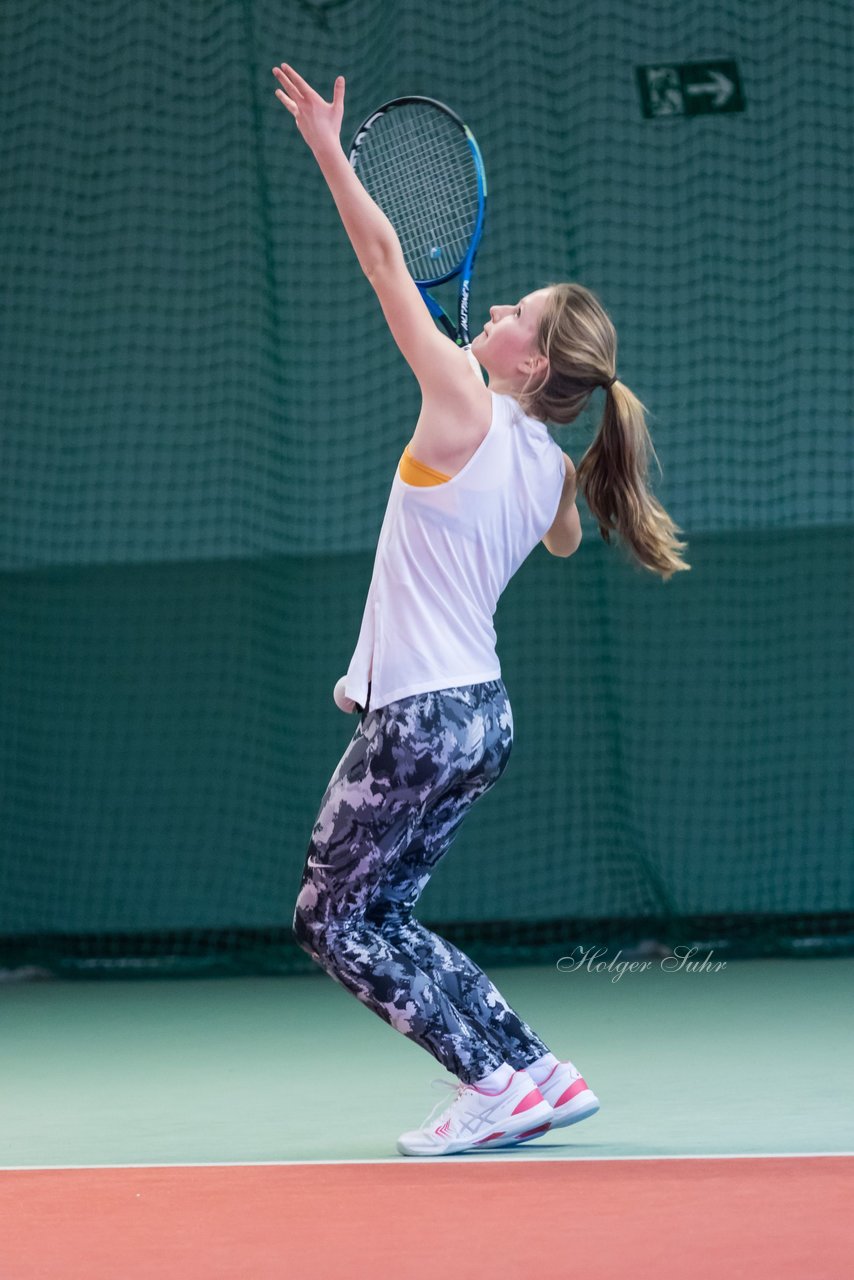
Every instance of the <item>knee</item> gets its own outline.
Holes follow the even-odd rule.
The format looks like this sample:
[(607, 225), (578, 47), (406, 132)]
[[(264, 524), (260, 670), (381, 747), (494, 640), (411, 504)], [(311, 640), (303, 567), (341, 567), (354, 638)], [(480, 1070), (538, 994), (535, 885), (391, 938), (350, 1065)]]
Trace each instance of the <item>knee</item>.
[(329, 895), (309, 880), (303, 885), (295, 905), (292, 922), (293, 933), (298, 945), (328, 972), (335, 970), (340, 966), (339, 956), (347, 941), (348, 934), (353, 918), (336, 910), (335, 906)]
[(317, 960), (321, 925), (321, 918), (317, 910), (319, 896), (315, 885), (310, 882), (303, 885), (295, 905), (292, 922), (293, 932), (299, 947)]
[(412, 921), (412, 910), (418, 894), (414, 891), (407, 900), (394, 899), (381, 895), (376, 898), (365, 911), (364, 918), (366, 924), (387, 937), (397, 936), (403, 933)]

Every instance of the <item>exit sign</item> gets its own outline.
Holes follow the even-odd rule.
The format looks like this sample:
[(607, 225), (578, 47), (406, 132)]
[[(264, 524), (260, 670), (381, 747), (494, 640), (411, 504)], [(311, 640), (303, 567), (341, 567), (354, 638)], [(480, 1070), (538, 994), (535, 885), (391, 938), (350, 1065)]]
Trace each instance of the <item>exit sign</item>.
[(636, 69), (643, 113), (646, 118), (655, 118), (741, 112), (745, 111), (745, 102), (736, 61), (724, 60), (711, 60), (693, 63), (643, 66)]

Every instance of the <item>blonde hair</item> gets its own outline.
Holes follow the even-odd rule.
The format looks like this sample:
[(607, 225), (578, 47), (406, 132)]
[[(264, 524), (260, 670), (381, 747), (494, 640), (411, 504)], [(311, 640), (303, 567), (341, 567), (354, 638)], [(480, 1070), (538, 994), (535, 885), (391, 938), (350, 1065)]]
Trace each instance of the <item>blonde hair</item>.
[[(674, 537), (682, 532), (649, 490), (647, 473), (650, 453), (657, 459), (646, 423), (645, 406), (622, 381), (616, 381), (607, 391), (604, 412), (592, 442), (576, 468), (576, 483), (598, 525), (603, 540), (610, 545), (609, 531), (614, 529), (636, 563), (667, 581), (677, 572), (692, 568), (678, 556), (688, 546)], [(516, 397), (526, 414), (562, 425), (572, 422), (586, 405), (593, 390), (609, 380), (615, 372), (617, 339), (613, 323), (594, 293), (577, 283), (555, 283), (547, 286), (550, 292), (538, 329), (537, 350), (549, 357), (543, 380), (534, 390), (525, 389)]]

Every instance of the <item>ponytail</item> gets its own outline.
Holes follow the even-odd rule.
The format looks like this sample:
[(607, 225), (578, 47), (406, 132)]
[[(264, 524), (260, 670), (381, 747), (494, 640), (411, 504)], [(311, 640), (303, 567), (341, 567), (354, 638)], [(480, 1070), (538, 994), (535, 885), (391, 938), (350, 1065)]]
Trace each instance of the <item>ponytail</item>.
[(678, 556), (687, 547), (674, 536), (681, 531), (648, 488), (647, 475), (650, 455), (656, 456), (645, 420), (644, 406), (623, 382), (617, 381), (607, 393), (603, 415), (595, 437), (576, 468), (576, 484), (599, 527), (601, 538), (610, 545), (610, 530), (615, 530), (624, 546), (639, 565), (668, 581), (674, 573), (692, 568)]
[[(602, 539), (610, 545), (610, 532), (614, 530), (636, 564), (668, 581), (676, 572), (692, 568), (678, 554), (688, 546), (675, 537), (681, 530), (648, 488), (648, 464), (654, 450), (646, 422), (645, 407), (623, 382), (617, 379), (607, 390), (603, 415), (593, 441), (576, 467), (576, 484), (597, 523)], [(576, 283), (549, 284), (551, 293), (541, 318), (537, 342), (538, 350), (548, 356), (548, 366), (539, 388), (519, 394), (522, 410), (545, 421), (566, 424), (574, 420), (589, 401), (592, 390), (609, 382), (616, 362), (616, 333), (610, 318), (593, 292)]]

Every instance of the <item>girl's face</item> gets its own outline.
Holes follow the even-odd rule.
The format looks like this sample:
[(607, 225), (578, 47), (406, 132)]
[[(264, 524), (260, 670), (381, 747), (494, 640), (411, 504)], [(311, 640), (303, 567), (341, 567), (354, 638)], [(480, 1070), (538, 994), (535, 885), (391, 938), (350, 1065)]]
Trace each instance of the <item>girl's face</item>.
[(546, 363), (546, 356), (536, 351), (536, 338), (541, 317), (549, 295), (549, 289), (543, 288), (525, 296), (517, 303), (490, 307), (490, 320), (471, 343), (472, 353), (490, 376), (489, 388), (510, 393), (521, 390), (527, 381), (533, 380), (532, 375), (541, 376)]

